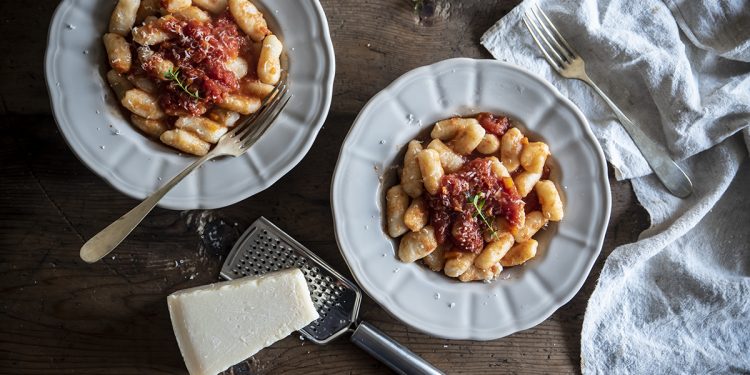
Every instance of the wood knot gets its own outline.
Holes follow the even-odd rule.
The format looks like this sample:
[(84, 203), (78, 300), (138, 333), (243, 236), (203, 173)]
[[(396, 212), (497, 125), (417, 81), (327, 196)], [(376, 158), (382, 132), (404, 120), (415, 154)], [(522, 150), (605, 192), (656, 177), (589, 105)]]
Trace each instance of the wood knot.
[(450, 3), (445, 0), (412, 0), (414, 4), (414, 10), (418, 23), (429, 26), (442, 19), (447, 19), (449, 16)]

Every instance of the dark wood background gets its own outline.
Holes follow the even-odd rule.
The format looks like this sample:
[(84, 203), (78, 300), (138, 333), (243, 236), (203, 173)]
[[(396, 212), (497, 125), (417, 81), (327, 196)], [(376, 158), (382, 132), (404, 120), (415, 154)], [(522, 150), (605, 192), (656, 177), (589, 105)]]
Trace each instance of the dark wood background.
[[(165, 297), (173, 291), (216, 281), (222, 259), (240, 233), (259, 216), (266, 216), (341, 272), (349, 274), (335, 243), (329, 201), (329, 185), (340, 145), (361, 106), (372, 96), (398, 76), (415, 67), (458, 56), (490, 58), (478, 43), (481, 34), (515, 5), (518, 0), (427, 1), (423, 12), (415, 12), (412, 0), (322, 0), (329, 22), (337, 56), (337, 73), (333, 103), (328, 119), (309, 154), (293, 171), (267, 191), (228, 208), (208, 211), (183, 211), (155, 210), (113, 254), (95, 265), (84, 264), (77, 255), (84, 241), (138, 203), (113, 189), (76, 159), (61, 137), (52, 118), (43, 75), (43, 60), (48, 24), (58, 0), (0, 1), (0, 179), (0, 373), (7, 374), (175, 374), (186, 373), (169, 321)], [(618, 245), (633, 241), (647, 225), (648, 217), (635, 200), (629, 184), (610, 179), (613, 196), (613, 210), (602, 254), (583, 288), (574, 299), (537, 327), (491, 342), (453, 341), (431, 338), (401, 324), (366, 297), (360, 315), (447, 373), (575, 373), (580, 371), (580, 332), (587, 302), (606, 256)], [(233, 374), (381, 374), (388, 370), (344, 339), (320, 347), (291, 335), (230, 370)]]

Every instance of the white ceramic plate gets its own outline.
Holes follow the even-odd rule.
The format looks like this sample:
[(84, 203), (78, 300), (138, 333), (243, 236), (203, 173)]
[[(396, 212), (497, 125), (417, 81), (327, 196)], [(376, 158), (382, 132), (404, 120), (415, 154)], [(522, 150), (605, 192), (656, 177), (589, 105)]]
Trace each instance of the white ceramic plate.
[[(337, 240), (342, 253), (355, 278), (370, 296), (393, 315), (418, 330), (441, 338), (485, 340), (496, 339), (539, 324), (575, 295), (582, 285), (600, 251), (609, 217), (611, 201), (604, 156), (581, 112), (551, 85), (521, 68), (492, 60), (452, 59), (414, 70), (402, 76), (372, 99), (359, 114), (343, 145), (333, 179), (332, 198)], [(499, 279), (491, 283), (461, 283), (429, 270), (419, 263), (405, 264), (396, 258), (397, 244), (386, 235), (383, 229), (383, 211), (384, 173), (401, 163), (404, 145), (439, 120), (456, 115), (471, 115), (483, 111), (504, 114), (522, 122), (526, 128), (549, 144), (557, 165), (551, 178), (562, 188), (566, 218), (535, 237), (541, 242), (538, 256), (523, 266), (507, 269)]]
[[(107, 27), (115, 2), (95, 0), (65, 0), (59, 6), (53, 18), (49, 32), (45, 72), (54, 114), (61, 132), (78, 158), (117, 189), (134, 198), (143, 199), (195, 159), (146, 138), (135, 130), (124, 117), (104, 77), (108, 68), (101, 38)], [(250, 151), (241, 157), (217, 160), (192, 173), (160, 202), (161, 206), (174, 209), (218, 208), (238, 202), (267, 188), (295, 166), (306, 154), (323, 124), (330, 106), (335, 68), (335, 61), (326, 18), (318, 0), (255, 1), (268, 18), (271, 29), (282, 38), (289, 63), (288, 70), (292, 98), (288, 106), (274, 125)]]

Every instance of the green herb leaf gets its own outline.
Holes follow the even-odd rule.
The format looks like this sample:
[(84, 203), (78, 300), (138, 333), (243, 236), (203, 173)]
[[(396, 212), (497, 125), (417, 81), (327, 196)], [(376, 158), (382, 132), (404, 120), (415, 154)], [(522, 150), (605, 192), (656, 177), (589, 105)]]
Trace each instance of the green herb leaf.
[(201, 99), (198, 90), (192, 93), (182, 81), (179, 76), (180, 69), (172, 67), (165, 74), (165, 78), (176, 83), (181, 89), (193, 98), (197, 100)]
[[(486, 199), (483, 194), (479, 193), (481, 194), (476, 194), (472, 196), (467, 196), (468, 200), (475, 208), (476, 212), (473, 217), (479, 216), (491, 232), (493, 237), (497, 238), (498, 236), (496, 232), (490, 222), (488, 221), (483, 212), (483, 209), (486, 203)], [(494, 216), (493, 218), (492, 218), (494, 223)]]

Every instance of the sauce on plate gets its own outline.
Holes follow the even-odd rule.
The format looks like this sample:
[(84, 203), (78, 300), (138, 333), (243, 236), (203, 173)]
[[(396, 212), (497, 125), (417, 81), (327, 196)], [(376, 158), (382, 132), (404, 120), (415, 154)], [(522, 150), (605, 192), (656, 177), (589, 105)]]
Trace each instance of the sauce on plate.
[(512, 227), (518, 227), (525, 204), (514, 187), (511, 178), (497, 178), (491, 168), (491, 160), (480, 156), (466, 163), (459, 171), (443, 176), (438, 193), (433, 196), (428, 196), (431, 224), (435, 230), (437, 241), (442, 244), (448, 241), (459, 251), (479, 253), (484, 248), (482, 231), (488, 230), (494, 217), (504, 217)]
[[(219, 100), (227, 93), (239, 91), (239, 81), (233, 72), (226, 67), (226, 63), (238, 57), (241, 51), (248, 43), (247, 37), (242, 35), (230, 15), (227, 13), (210, 22), (188, 21), (172, 18), (164, 23), (164, 28), (177, 36), (160, 44), (156, 52), (175, 63), (175, 69), (179, 69), (179, 77), (191, 92), (195, 92), (201, 98), (197, 99), (186, 92), (175, 81), (169, 81), (164, 85), (160, 97), (160, 103), (167, 113), (174, 116), (188, 114), (194, 116), (199, 116), (206, 112), (209, 106)], [(144, 70), (149, 71), (149, 66), (143, 66)]]

